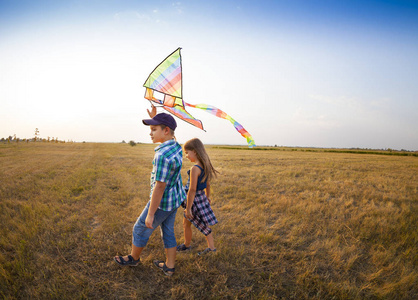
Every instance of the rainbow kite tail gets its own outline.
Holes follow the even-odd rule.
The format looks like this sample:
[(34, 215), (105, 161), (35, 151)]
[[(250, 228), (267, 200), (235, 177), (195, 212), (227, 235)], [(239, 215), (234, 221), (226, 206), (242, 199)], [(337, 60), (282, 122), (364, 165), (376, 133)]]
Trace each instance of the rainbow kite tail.
[(222, 118), (230, 121), (238, 132), (244, 137), (246, 138), (249, 147), (252, 148), (256, 146), (254, 140), (248, 131), (239, 123), (229, 115), (224, 112), (221, 110), (213, 106), (205, 104), (197, 104), (195, 105), (184, 102), (184, 105), (204, 110), (220, 118)]

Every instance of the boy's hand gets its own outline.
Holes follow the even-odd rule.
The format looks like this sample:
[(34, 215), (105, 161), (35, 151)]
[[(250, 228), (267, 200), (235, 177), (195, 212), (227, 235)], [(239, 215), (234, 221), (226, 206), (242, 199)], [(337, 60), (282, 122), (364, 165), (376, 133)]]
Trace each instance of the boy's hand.
[(150, 215), (148, 214), (145, 221), (145, 224), (147, 228), (153, 229), (152, 225), (154, 220), (154, 215)]
[(165, 182), (156, 181), (156, 182), (155, 186), (153, 190), (147, 215), (145, 222), (146, 227), (152, 229), (155, 213), (156, 212), (158, 208), (165, 190), (166, 184)]
[(151, 111), (147, 109), (148, 115), (149, 113), (150, 118), (153, 118), (156, 114), (157, 110), (155, 106), (152, 104), (151, 103), (152, 109), (151, 107)]

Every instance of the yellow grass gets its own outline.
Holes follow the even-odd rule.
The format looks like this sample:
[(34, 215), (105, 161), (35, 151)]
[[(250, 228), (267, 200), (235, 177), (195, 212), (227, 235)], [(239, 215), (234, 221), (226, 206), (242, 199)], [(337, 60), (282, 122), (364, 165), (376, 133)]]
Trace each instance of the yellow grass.
[[(113, 299), (154, 298), (177, 299), (267, 299), (276, 298), (299, 299), (412, 299), (418, 297), (418, 209), (418, 158), (410, 156), (388, 156), (364, 154), (290, 151), (241, 150), (207, 147), (214, 165), (222, 173), (213, 184), (213, 208), (220, 222), (213, 227), (218, 253), (202, 258), (195, 254), (206, 246), (204, 236), (194, 229), (193, 252), (177, 256), (176, 274), (171, 278), (166, 277), (152, 266), (152, 260), (165, 257), (159, 231), (154, 233), (143, 253), (142, 264), (135, 268), (121, 268), (112, 261), (114, 255), (129, 253), (132, 226), (148, 200), (150, 171), (154, 145), (102, 144), (73, 144), (21, 143), (0, 145), (0, 296), (7, 299), (44, 298), (72, 299), (76, 298)], [(178, 211), (176, 225), (176, 237), (182, 242), (182, 212)], [(182, 173), (184, 182), (190, 163), (185, 161)]]

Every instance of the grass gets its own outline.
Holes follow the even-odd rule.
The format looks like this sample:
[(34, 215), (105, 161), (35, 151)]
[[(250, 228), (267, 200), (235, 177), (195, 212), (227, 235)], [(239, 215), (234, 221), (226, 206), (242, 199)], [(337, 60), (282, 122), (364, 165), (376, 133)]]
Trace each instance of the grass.
[[(294, 148), (290, 147), (266, 147), (260, 146), (262, 147), (257, 147), (252, 149), (252, 151), (267, 151), (265, 150), (274, 151), (291, 151), (314, 152), (342, 153), (361, 154), (389, 155), (394, 156), (418, 156), (418, 151), (396, 150), (389, 149), (385, 150), (370, 149), (366, 149), (354, 148), (350, 149), (332, 148), (304, 148), (298, 147)], [(248, 150), (247, 146), (216, 146), (215, 148), (221, 149)]]
[[(177, 255), (176, 275), (169, 279), (152, 266), (152, 260), (165, 258), (159, 231), (154, 233), (143, 253), (142, 264), (135, 268), (121, 268), (112, 261), (114, 255), (130, 252), (132, 226), (148, 200), (153, 145), (103, 144), (67, 144), (31, 143), (0, 145), (0, 297), (7, 299), (36, 298), (146, 299), (153, 298), (178, 299), (269, 299), (274, 298), (297, 299), (410, 299), (418, 298), (418, 209), (418, 159), (413, 156), (386, 156), (371, 154), (338, 153), (302, 151), (257, 151), (207, 147), (213, 162), (221, 174), (213, 184), (213, 208), (220, 223), (213, 227), (218, 253), (202, 258), (195, 254), (206, 246), (204, 237), (195, 228), (192, 253)], [(178, 242), (182, 242), (182, 214), (178, 211), (175, 230)], [(190, 163), (185, 161), (182, 173), (184, 182)]]

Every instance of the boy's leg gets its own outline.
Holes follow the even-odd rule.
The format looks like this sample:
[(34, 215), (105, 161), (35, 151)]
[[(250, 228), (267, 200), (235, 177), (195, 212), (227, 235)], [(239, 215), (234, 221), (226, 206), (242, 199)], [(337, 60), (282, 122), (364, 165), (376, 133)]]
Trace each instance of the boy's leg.
[(152, 229), (147, 227), (145, 224), (146, 217), (147, 217), (150, 204), (150, 202), (148, 202), (141, 214), (137, 220), (133, 228), (133, 235), (132, 242), (135, 247), (132, 247), (133, 251), (137, 254), (142, 252), (142, 250), (136, 248), (144, 248), (146, 245), (150, 237), (154, 230), (161, 224), (156, 221), (158, 220), (154, 220), (153, 224)]
[(185, 242), (184, 243), (186, 247), (190, 247), (192, 239), (192, 233), (191, 222), (185, 218), (183, 218), (184, 237)]
[[(173, 247), (171, 248), (165, 248), (166, 256), (166, 262), (164, 263), (163, 261), (154, 261), (154, 262), (159, 268), (163, 268), (164, 264), (166, 265), (166, 267), (170, 269), (174, 269), (175, 267), (175, 261), (177, 249), (177, 247)], [(173, 271), (165, 270), (166, 275), (171, 275), (175, 272)]]
[(136, 260), (138, 260), (139, 259), (143, 249), (145, 248), (143, 247), (138, 247), (133, 244), (132, 245), (131, 256)]
[(166, 266), (169, 268), (174, 268), (175, 266), (175, 261), (176, 257), (177, 247), (172, 247), (174, 248), (167, 248), (165, 249), (166, 255)]
[[(138, 260), (140, 258), (140, 254), (141, 254), (144, 247), (138, 247), (133, 244), (132, 243), (131, 256), (132, 256), (134, 260)], [(125, 261), (129, 261), (128, 255), (124, 256), (121, 258)], [(119, 256), (118, 256), (114, 258), (118, 261), (120, 261)]]
[[(150, 236), (154, 230), (159, 224), (154, 226), (154, 229), (147, 228), (145, 225), (145, 220), (148, 213), (149, 203), (148, 203), (137, 220), (133, 227), (133, 235), (131, 253), (130, 255), (136, 260), (138, 260), (142, 252), (148, 241)], [(127, 261), (129, 260), (128, 255), (122, 257), (123, 260)], [(120, 261), (119, 256), (114, 257), (118, 261)]]
[(176, 209), (167, 215), (164, 221), (160, 224), (161, 229), (161, 233), (164, 244), (166, 255), (166, 266), (169, 268), (175, 268), (175, 260), (176, 256), (177, 244), (174, 232), (174, 226), (177, 209)]

